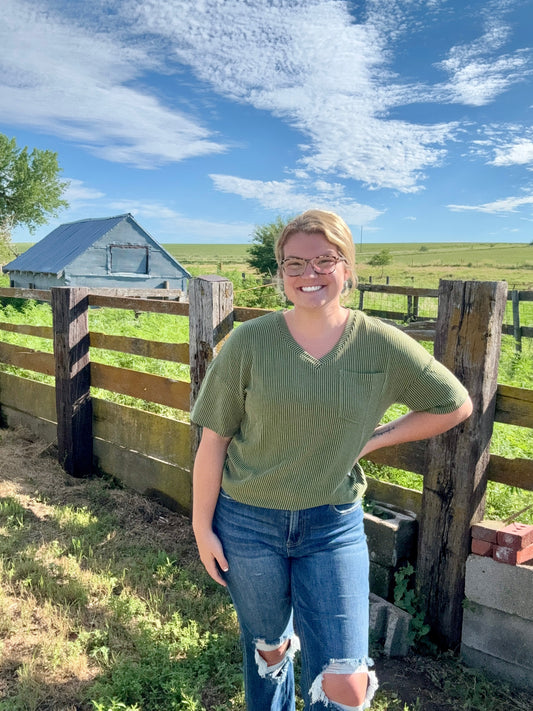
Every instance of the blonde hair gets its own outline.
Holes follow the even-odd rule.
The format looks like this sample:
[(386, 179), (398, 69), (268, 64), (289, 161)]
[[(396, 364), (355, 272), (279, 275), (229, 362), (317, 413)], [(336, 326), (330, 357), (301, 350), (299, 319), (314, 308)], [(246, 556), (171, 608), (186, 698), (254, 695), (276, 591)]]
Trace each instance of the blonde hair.
[(275, 245), (275, 255), (279, 267), (284, 257), (284, 247), (291, 236), (297, 233), (314, 234), (318, 233), (323, 235), (329, 243), (336, 247), (339, 253), (346, 261), (350, 275), (344, 293), (348, 293), (357, 285), (355, 247), (351, 231), (343, 219), (335, 213), (316, 209), (311, 209), (294, 218), (288, 223), (280, 234)]

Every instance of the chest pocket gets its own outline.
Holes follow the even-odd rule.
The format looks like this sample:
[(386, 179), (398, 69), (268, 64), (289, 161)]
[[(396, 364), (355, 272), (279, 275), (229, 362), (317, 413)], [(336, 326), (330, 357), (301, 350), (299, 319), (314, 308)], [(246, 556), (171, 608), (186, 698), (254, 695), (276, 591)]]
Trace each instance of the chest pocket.
[(341, 370), (339, 376), (339, 394), (340, 414), (342, 418), (358, 424), (362, 426), (367, 425), (373, 429), (380, 417), (385, 405), (381, 401), (381, 396), (385, 380), (385, 372), (362, 372)]

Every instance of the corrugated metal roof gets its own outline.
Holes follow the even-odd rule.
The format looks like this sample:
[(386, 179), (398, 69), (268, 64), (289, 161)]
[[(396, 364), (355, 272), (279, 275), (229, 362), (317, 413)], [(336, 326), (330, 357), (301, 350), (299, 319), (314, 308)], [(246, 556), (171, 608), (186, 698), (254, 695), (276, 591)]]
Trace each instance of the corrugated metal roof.
[(95, 241), (114, 228), (117, 224), (131, 216), (127, 213), (113, 217), (93, 219), (87, 219), (71, 223), (67, 223), (59, 226), (25, 252), (3, 267), (3, 272), (14, 271), (38, 272), (59, 275), (63, 269), (77, 257), (88, 249)]

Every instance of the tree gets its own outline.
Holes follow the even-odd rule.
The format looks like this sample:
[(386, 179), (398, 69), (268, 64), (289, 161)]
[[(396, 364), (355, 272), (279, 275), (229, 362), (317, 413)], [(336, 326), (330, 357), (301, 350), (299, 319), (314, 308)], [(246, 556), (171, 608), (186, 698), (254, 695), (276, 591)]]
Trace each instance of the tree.
[(391, 252), (387, 249), (383, 249), (378, 253), (374, 254), (368, 262), (370, 266), (382, 266), (381, 276), (383, 276), (383, 267), (391, 263), (393, 258)]
[(277, 270), (277, 264), (274, 249), (275, 243), (278, 236), (288, 222), (279, 217), (274, 222), (261, 226), (257, 226), (252, 234), (253, 245), (248, 250), (249, 256), (247, 260), (248, 264), (265, 277), (269, 277), (275, 274)]
[(32, 234), (38, 225), (45, 224), (49, 218), (56, 215), (60, 208), (68, 207), (68, 203), (61, 197), (69, 183), (59, 179), (60, 168), (58, 164), (57, 154), (49, 150), (33, 149), (30, 154), (27, 147), (19, 149), (14, 138), (10, 139), (4, 134), (0, 134), (0, 240), (9, 241), (13, 228), (19, 225), (25, 225)]

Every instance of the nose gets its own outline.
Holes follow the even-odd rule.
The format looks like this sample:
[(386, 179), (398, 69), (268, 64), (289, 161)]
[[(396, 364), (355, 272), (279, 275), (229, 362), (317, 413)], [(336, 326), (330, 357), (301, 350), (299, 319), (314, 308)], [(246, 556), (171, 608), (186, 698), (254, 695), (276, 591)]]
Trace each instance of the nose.
[(310, 261), (308, 261), (305, 265), (304, 271), (303, 272), (301, 276), (310, 276), (310, 275), (315, 277), (318, 275), (317, 274), (312, 265)]

